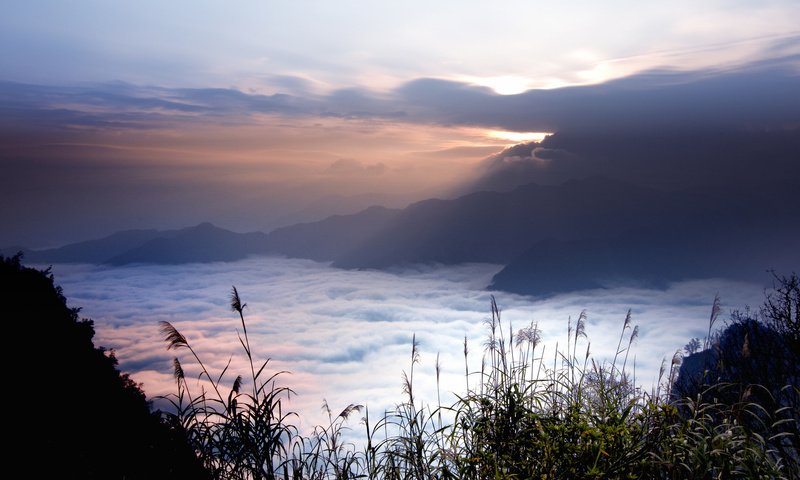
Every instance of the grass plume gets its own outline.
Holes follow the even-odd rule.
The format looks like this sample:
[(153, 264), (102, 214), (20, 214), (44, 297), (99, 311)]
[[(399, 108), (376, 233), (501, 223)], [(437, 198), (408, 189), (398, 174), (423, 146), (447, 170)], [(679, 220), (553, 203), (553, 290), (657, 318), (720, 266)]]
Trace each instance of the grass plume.
[[(268, 360), (256, 365), (249, 341), (243, 303), (234, 286), (230, 304), (241, 320), (240, 343), (251, 368), (252, 393), (242, 393), (242, 375), (235, 376), (226, 396), (221, 394), (228, 367), (213, 379), (186, 338), (170, 324), (162, 321), (161, 327), (168, 349), (187, 349), (203, 371), (201, 376), (212, 385), (211, 394), (203, 390), (191, 396), (180, 361), (176, 357), (173, 366), (178, 393), (169, 397), (174, 409), (171, 420), (186, 431), (196, 453), (216, 478), (269, 479), (411, 479), (570, 478), (581, 479), (626, 478), (679, 479), (700, 475), (704, 478), (791, 478), (798, 472), (797, 437), (790, 423), (798, 417), (777, 401), (770, 410), (758, 398), (799, 398), (797, 386), (788, 386), (775, 393), (758, 385), (715, 384), (695, 398), (676, 396), (673, 390), (683, 359), (678, 349), (670, 364), (662, 363), (658, 387), (647, 393), (635, 384), (635, 359), (629, 364), (630, 352), (640, 332), (629, 310), (624, 317), (614, 358), (605, 362), (592, 358), (586, 311), (580, 312), (575, 323), (568, 321), (566, 351), (557, 348), (547, 357), (537, 322), (517, 330), (504, 324), (496, 300), (492, 296), (480, 372), (470, 372), (468, 340), (463, 342), (465, 389), (451, 405), (442, 405), (440, 386), (442, 367), (438, 352), (435, 359), (436, 397), (434, 405), (423, 403), (415, 388), (415, 367), (423, 360), (417, 335), (412, 336), (408, 370), (402, 371), (402, 398), (394, 408), (376, 417), (362, 404), (349, 404), (338, 412), (323, 400), (328, 423), (317, 427), (307, 436), (301, 435), (292, 421), (296, 414), (284, 411), (283, 402), (294, 392), (275, 383), (284, 372), (267, 373)], [(361, 413), (363, 441), (360, 447), (347, 439), (354, 438), (348, 422)], [(721, 308), (718, 296), (713, 303), (705, 347), (715, 347), (710, 339)], [(708, 400), (708, 392), (739, 391), (735, 401)], [(750, 337), (745, 337), (744, 349), (754, 349)]]

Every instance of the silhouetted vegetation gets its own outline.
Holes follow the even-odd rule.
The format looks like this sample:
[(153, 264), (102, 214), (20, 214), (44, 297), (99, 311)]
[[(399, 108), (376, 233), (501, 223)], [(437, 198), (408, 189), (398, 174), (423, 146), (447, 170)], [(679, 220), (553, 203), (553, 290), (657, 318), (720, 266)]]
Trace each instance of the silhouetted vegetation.
[(203, 479), (208, 476), (189, 448), (182, 430), (173, 428), (162, 422), (160, 414), (152, 412), (140, 387), (116, 368), (117, 362), (113, 354), (93, 345), (93, 321), (79, 318), (79, 310), (68, 306), (60, 288), (55, 286), (49, 270), (42, 271), (22, 266), (19, 255), (11, 258), (0, 257), (0, 306), (5, 329), (6, 407), (5, 437), (11, 449), (6, 454), (7, 461), (13, 462), (21, 477), (44, 478), (126, 479), (181, 478)]
[[(408, 371), (404, 372), (403, 398), (394, 409), (374, 419), (361, 405), (348, 405), (336, 417), (326, 403), (330, 424), (317, 427), (309, 437), (301, 436), (291, 421), (294, 414), (282, 410), (282, 400), (292, 391), (276, 383), (282, 372), (266, 373), (269, 360), (256, 364), (248, 339), (243, 305), (234, 287), (230, 304), (241, 320), (240, 342), (251, 367), (252, 388), (242, 388), (242, 376), (238, 376), (225, 388), (224, 372), (210, 373), (185, 337), (167, 322), (161, 325), (169, 348), (186, 348), (211, 387), (191, 395), (178, 358), (174, 363), (177, 393), (171, 397), (176, 411), (169, 416), (185, 427), (197, 455), (218, 478), (301, 479), (544, 478), (596, 479), (607, 478), (681, 479), (686, 478), (798, 478), (798, 456), (796, 360), (784, 358), (774, 348), (787, 348), (784, 330), (771, 326), (783, 322), (773, 312), (796, 312), (796, 278), (793, 274), (768, 296), (761, 322), (734, 312), (732, 325), (719, 336), (712, 333), (719, 311), (718, 299), (714, 304), (704, 351), (689, 356), (681, 369), (679, 352), (668, 369), (663, 366), (658, 387), (648, 392), (637, 386), (630, 369), (629, 350), (638, 333), (629, 313), (624, 319), (614, 359), (598, 363), (590, 354), (583, 313), (567, 326), (567, 344), (547, 355), (535, 323), (517, 331), (502, 323), (500, 310), (493, 300), (480, 371), (470, 371), (468, 342), (464, 342), (466, 392), (452, 405), (423, 403), (415, 390), (414, 369), (420, 358), (416, 339), (412, 340)], [(704, 359), (708, 366), (703, 377), (716, 379), (695, 391), (678, 394), (680, 387), (693, 384), (687, 368), (695, 358)], [(348, 419), (361, 411), (364, 436), (360, 448), (342, 440)], [(714, 344), (719, 352), (740, 348), (724, 361), (708, 352)], [(783, 373), (763, 368), (759, 355), (774, 355), (769, 362)], [(686, 351), (700, 350), (700, 339), (693, 339)], [(752, 342), (742, 351), (742, 339)], [(437, 356), (436, 371), (438, 385), (440, 368)], [(745, 371), (757, 376), (740, 376)]]
[[(776, 288), (767, 293), (764, 305), (758, 310), (734, 311), (726, 328), (718, 333), (712, 335), (712, 328), (717, 319), (717, 302), (710, 320), (709, 335), (702, 350), (690, 353), (683, 361), (676, 381), (673, 386), (673, 395), (682, 418), (693, 418), (697, 406), (713, 405), (716, 410), (705, 418), (712, 428), (721, 428), (727, 422), (746, 433), (748, 442), (757, 442), (752, 446), (767, 451), (774, 458), (781, 461), (785, 471), (795, 478), (800, 476), (800, 345), (798, 339), (800, 320), (800, 281), (795, 273), (788, 277), (775, 276)], [(717, 411), (721, 406), (725, 412)]]
[[(92, 321), (78, 319), (78, 310), (69, 308), (49, 272), (24, 268), (17, 257), (0, 261), (4, 313), (12, 339), (25, 339), (24, 348), (7, 359), (13, 367), (9, 385), (22, 386), (20, 415), (12, 416), (13, 456), (38, 451), (46, 461), (28, 467), (35, 476), (98, 478), (165, 478), (288, 479), (563, 478), (577, 479), (800, 478), (798, 422), (798, 276), (778, 277), (761, 310), (734, 311), (725, 330), (714, 330), (720, 313), (719, 300), (714, 301), (707, 338), (689, 340), (682, 364), (680, 350), (649, 392), (637, 386), (630, 349), (639, 333), (629, 313), (623, 318), (615, 356), (600, 362), (591, 355), (584, 312), (567, 324), (565, 343), (549, 352), (535, 323), (516, 330), (504, 322), (493, 299), (482, 351), (472, 353), (464, 339), (465, 390), (452, 405), (442, 405), (440, 392), (431, 404), (421, 399), (415, 384), (415, 367), (421, 359), (417, 339), (412, 339), (402, 398), (392, 410), (373, 417), (362, 405), (349, 404), (339, 412), (324, 404), (329, 420), (305, 436), (296, 428), (296, 415), (284, 407), (293, 390), (280, 384), (284, 372), (270, 371), (270, 359), (262, 360), (249, 341), (244, 303), (234, 287), (229, 303), (236, 314), (241, 351), (247, 360), (248, 372), (210, 371), (189, 339), (166, 321), (160, 325), (168, 347), (199, 367), (201, 383), (187, 379), (180, 359), (172, 361), (177, 392), (166, 397), (173, 407), (167, 412), (152, 413), (139, 386), (117, 370), (114, 355), (94, 346)], [(481, 357), (481, 369), (470, 370), (470, 355)], [(355, 415), (361, 415), (361, 427), (351, 425)], [(442, 367), (436, 359), (437, 386)], [(36, 380), (41, 388), (27, 392)]]

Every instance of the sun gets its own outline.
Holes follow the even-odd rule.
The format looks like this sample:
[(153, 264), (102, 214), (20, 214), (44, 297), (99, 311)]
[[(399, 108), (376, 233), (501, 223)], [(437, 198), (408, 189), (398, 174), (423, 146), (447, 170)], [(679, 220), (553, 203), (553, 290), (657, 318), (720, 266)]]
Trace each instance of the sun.
[(499, 95), (514, 95), (522, 93), (535, 87), (535, 84), (529, 78), (520, 76), (506, 75), (504, 76), (483, 77), (469, 76), (462, 77), (461, 80), (477, 85), (490, 88), (495, 93)]
[(486, 133), (487, 136), (492, 138), (511, 141), (519, 143), (524, 142), (541, 142), (548, 136), (552, 135), (552, 133), (546, 132), (517, 132), (507, 131), (491, 130)]

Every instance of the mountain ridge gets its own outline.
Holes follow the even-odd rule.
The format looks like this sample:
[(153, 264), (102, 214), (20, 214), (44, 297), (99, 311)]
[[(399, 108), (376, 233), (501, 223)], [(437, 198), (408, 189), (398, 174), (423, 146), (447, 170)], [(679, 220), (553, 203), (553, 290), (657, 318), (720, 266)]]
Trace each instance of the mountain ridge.
[(505, 266), (493, 279), (490, 288), (525, 294), (541, 295), (628, 282), (659, 286), (687, 277), (734, 276), (736, 264), (751, 272), (757, 264), (763, 270), (782, 267), (781, 262), (800, 263), (800, 258), (784, 247), (800, 234), (800, 218), (791, 182), (770, 188), (733, 191), (709, 188), (696, 188), (670, 192), (603, 177), (588, 177), (553, 185), (525, 184), (506, 192), (480, 191), (452, 199), (427, 199), (400, 209), (373, 206), (354, 214), (336, 215), (320, 220), (279, 228), (269, 232), (236, 233), (205, 223), (177, 230), (127, 230), (98, 239), (47, 250), (25, 252), (33, 262), (83, 262), (119, 265), (134, 263), (172, 264), (240, 260), (250, 255), (269, 254), (331, 262), (334, 267), (350, 269), (382, 269), (409, 264), (454, 264), (468, 262), (498, 263)]

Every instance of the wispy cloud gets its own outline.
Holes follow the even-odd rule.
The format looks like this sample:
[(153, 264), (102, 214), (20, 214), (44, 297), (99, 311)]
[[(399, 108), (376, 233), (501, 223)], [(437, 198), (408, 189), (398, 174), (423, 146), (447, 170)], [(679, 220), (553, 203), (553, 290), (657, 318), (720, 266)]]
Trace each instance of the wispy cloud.
[(59, 78), (71, 83), (112, 80), (175, 86), (227, 86), (235, 83), (244, 89), (289, 84), (288, 78), (305, 78), (329, 88), (368, 85), (384, 89), (418, 76), (466, 80), (504, 90), (511, 84), (518, 88), (605, 81), (661, 66), (700, 69), (722, 64), (741, 63), (770, 54), (774, 39), (797, 34), (798, 8), (792, 0), (761, 2), (695, 2), (679, 0), (657, 6), (622, 3), (571, 2), (567, 4), (512, 1), (489, 5), (478, 2), (431, 2), (406, 1), (402, 5), (356, 1), (275, 4), (248, 0), (230, 6), (174, 0), (168, 4), (144, 0), (134, 5), (90, 1), (72, 3), (44, 0), (35, 3), (11, 1), (0, 20), (0, 43), (13, 47), (0, 50), (0, 59), (6, 79), (36, 82)]
[[(798, 78), (800, 74), (800, 52), (784, 57), (729, 69), (684, 71), (653, 70), (599, 84), (547, 90), (531, 90), (513, 95), (500, 95), (487, 88), (451, 80), (421, 78), (409, 81), (394, 89), (384, 91), (353, 87), (318, 94), (307, 82), (282, 80), (278, 83), (292, 93), (259, 94), (228, 88), (184, 88), (144, 87), (120, 83), (78, 87), (49, 87), (5, 82), (0, 84), (0, 108), (32, 120), (39, 113), (41, 122), (49, 121), (54, 125), (79, 125), (101, 127), (116, 124), (121, 127), (146, 126), (148, 120), (161, 127), (159, 120), (172, 116), (188, 122), (247, 122), (255, 116), (264, 114), (348, 118), (371, 118), (412, 123), (493, 127), (522, 132), (538, 131), (547, 132), (586, 130), (669, 131), (796, 127), (799, 121)], [(783, 40), (798, 45), (800, 36)], [(51, 118), (53, 112), (64, 116)]]

